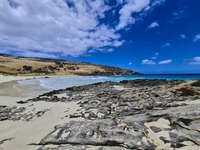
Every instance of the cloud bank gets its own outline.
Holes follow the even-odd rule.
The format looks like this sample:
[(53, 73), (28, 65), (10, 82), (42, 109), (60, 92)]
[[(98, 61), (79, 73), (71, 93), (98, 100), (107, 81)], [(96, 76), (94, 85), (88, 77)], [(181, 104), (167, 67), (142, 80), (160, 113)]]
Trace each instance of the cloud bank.
[[(120, 30), (124, 30), (129, 25), (134, 24), (136, 20), (135, 17), (147, 12), (164, 2), (164, 0), (117, 0), (111, 5), (108, 0), (36, 0), (32, 1), (28, 0), (0, 0), (0, 48), (2, 51), (13, 52), (23, 55), (30, 56), (41, 56), (54, 57), (58, 55), (69, 56), (79, 56), (85, 54), (89, 51), (103, 51), (107, 49), (112, 49), (121, 46), (124, 42), (124, 41), (119, 33)], [(100, 20), (106, 19), (106, 13), (115, 10), (116, 6), (121, 9), (115, 11), (119, 21), (114, 27)]]

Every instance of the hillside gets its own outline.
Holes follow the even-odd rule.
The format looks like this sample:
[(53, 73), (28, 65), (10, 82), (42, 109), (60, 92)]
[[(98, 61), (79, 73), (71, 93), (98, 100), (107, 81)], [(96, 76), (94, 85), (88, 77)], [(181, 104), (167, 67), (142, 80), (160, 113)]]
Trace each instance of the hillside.
[(139, 74), (136, 72), (131, 70), (123, 69), (117, 67), (107, 66), (89, 63), (80, 62), (76, 62), (61, 60), (52, 59), (40, 58), (32, 58), (16, 56), (1, 54), (0, 55), (0, 74), (13, 75), (126, 75)]

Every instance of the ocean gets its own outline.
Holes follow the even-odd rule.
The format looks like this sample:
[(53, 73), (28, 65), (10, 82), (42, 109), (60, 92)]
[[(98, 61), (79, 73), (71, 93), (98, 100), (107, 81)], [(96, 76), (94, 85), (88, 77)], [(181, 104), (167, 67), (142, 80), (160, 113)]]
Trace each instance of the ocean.
[(158, 79), (177, 80), (187, 80), (200, 79), (200, 74), (181, 74), (167, 75), (149, 74), (144, 74), (142, 75), (128, 75), (110, 76), (59, 76), (48, 78), (37, 79), (29, 80), (18, 81), (19, 84), (26, 85), (32, 85), (39, 84), (41, 87), (50, 89), (51, 90), (63, 89), (68, 87), (84, 85), (100, 82), (111, 81), (119, 82), (123, 80), (143, 79)]

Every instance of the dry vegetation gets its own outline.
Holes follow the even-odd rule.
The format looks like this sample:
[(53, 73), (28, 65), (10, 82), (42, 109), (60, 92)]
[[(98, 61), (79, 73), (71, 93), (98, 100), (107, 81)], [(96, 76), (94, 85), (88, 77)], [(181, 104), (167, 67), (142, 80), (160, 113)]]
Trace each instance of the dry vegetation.
[(127, 75), (134, 74), (138, 73), (130, 70), (122, 69), (115, 67), (100, 65), (88, 63), (76, 62), (60, 60), (51, 59), (39, 58), (30, 58), (15, 56), (0, 54), (0, 74), (15, 75)]

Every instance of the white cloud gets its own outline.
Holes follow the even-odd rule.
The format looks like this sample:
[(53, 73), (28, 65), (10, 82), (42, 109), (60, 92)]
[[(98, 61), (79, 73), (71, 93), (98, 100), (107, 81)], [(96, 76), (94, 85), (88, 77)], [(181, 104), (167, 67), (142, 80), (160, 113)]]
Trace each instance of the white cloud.
[(180, 38), (185, 39), (186, 37), (186, 35), (184, 34), (180, 34)]
[(176, 17), (179, 16), (184, 13), (184, 10), (178, 10), (172, 13), (172, 15)]
[(126, 0), (126, 3), (119, 12), (120, 16), (120, 18), (118, 19), (120, 19), (119, 23), (117, 27), (118, 30), (123, 28), (127, 26), (129, 24), (133, 24), (135, 23), (135, 19), (132, 17), (132, 13), (137, 13), (141, 11), (145, 8), (149, 6), (150, 2), (150, 0)]
[(160, 47), (165, 48), (171, 46), (171, 43), (168, 42), (164, 44)]
[(5, 49), (9, 52), (16, 52), (23, 55), (28, 55), (32, 54), (40, 56), (54, 57), (56, 55), (62, 55), (79, 56), (84, 54), (91, 50), (96, 51), (102, 51), (105, 47), (112, 48), (121, 46), (124, 42), (124, 41), (118, 31), (125, 28), (130, 24), (136, 23), (133, 13), (139, 14), (165, 2), (162, 0), (117, 0), (118, 4), (122, 5), (120, 11), (115, 13), (119, 13), (119, 23), (115, 27), (111, 27), (107, 24), (100, 22), (99, 18), (105, 18), (105, 12), (111, 10), (111, 6), (107, 5), (106, 0), (40, 0), (36, 0), (32, 1), (28, 0), (0, 0), (0, 48)]
[(200, 56), (196, 56), (198, 57), (194, 57), (192, 62), (188, 63), (191, 64), (200, 64)]
[(125, 28), (126, 26), (130, 24), (134, 24), (136, 20), (135, 19), (133, 16), (133, 14), (136, 14), (140, 12), (141, 13), (145, 13), (145, 12), (150, 10), (150, 9), (160, 5), (166, 2), (164, 1), (166, 0), (124, 0), (125, 5), (120, 9), (119, 14), (120, 14), (119, 23), (116, 28), (118, 30)]
[(152, 6), (155, 6), (160, 5), (164, 3), (165, 3), (166, 0), (156, 0), (158, 1), (154, 1), (152, 4)]
[(156, 59), (158, 58), (159, 54), (157, 51), (151, 59), (155, 60)]
[(154, 65), (158, 64), (162, 65), (163, 64), (167, 64), (172, 63), (172, 60), (170, 59), (165, 60), (157, 62), (156, 63), (157, 57), (159, 54), (160, 53), (155, 53), (155, 57), (154, 55), (151, 59), (146, 59), (142, 60), (142, 64)]
[[(99, 49), (106, 46), (115, 47), (121, 46), (123, 42), (120, 40), (120, 36), (115, 30), (110, 28), (104, 24), (100, 25), (98, 19), (104, 17), (105, 12), (110, 9), (103, 1), (95, 0), (87, 0), (89, 1), (81, 0), (78, 1), (74, 0), (69, 0), (72, 6), (68, 5), (64, 0), (59, 0), (55, 1), (49, 0), (36, 0), (32, 1), (22, 0), (0, 0), (0, 34), (1, 32), (0, 41), (0, 46), (9, 49), (9, 47), (16, 48), (16, 50), (25, 55), (28, 51), (37, 50), (43, 53), (56, 53), (65, 55), (78, 56), (87, 52), (91, 48), (98, 50)], [(14, 7), (8, 2), (10, 2), (18, 4)]]
[(107, 52), (113, 52), (115, 50), (113, 48), (109, 48), (108, 50), (107, 48)]
[(153, 65), (157, 64), (152, 60), (146, 59), (144, 59), (143, 61), (142, 59), (142, 64)]
[(129, 61), (128, 65), (132, 65), (134, 63), (130, 62)]
[(0, 54), (6, 53), (5, 54), (7, 53), (7, 50), (3, 49), (0, 49)]
[(16, 54), (21, 55), (22, 55), (26, 57), (33, 57), (46, 58), (58, 58), (58, 56), (56, 55), (50, 54), (39, 52), (29, 51), (25, 51), (27, 52), (20, 53), (20, 52)]
[(196, 61), (200, 62), (200, 57), (194, 57), (194, 61)]
[(158, 58), (155, 56), (154, 55), (151, 59), (155, 60), (156, 59)]
[(192, 41), (196, 42), (200, 41), (200, 34), (197, 34), (194, 38), (194, 40)]
[(164, 60), (159, 62), (158, 64), (167, 64), (172, 63), (172, 60), (170, 59), (166, 60)]
[(159, 27), (159, 26), (158, 22), (155, 22), (151, 23), (148, 27), (148, 29)]

